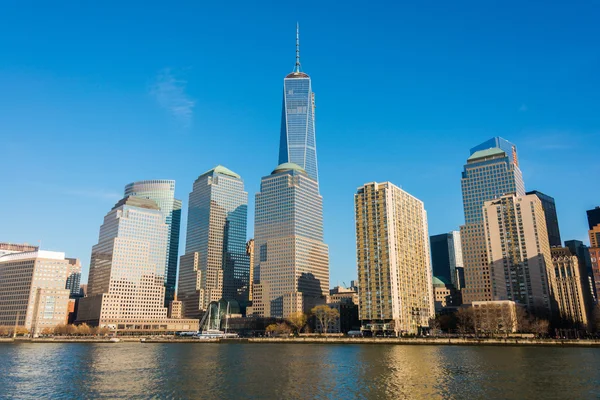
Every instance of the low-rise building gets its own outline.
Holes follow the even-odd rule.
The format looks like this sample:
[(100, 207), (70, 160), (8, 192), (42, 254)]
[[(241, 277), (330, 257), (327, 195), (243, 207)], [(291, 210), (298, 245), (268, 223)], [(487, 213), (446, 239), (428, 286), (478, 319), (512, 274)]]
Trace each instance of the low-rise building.
[(500, 300), (498, 301), (476, 301), (472, 302), (473, 318), (473, 323), (475, 328), (478, 332), (491, 333), (515, 333), (518, 329), (518, 324), (517, 307), (519, 307), (516, 302), (509, 300)]

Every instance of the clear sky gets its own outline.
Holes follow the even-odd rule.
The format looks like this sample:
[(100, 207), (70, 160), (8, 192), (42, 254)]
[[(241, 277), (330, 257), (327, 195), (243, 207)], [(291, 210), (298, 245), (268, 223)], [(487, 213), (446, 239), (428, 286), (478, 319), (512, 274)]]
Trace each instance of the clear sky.
[(83, 261), (85, 281), (92, 247), (104, 216), (121, 196), (125, 183), (145, 179), (176, 179), (177, 197), (184, 201), (181, 250), (184, 244), (187, 199), (195, 178), (220, 163), (243, 176), (250, 199), (249, 232), (252, 236), (254, 200), (262, 176), (269, 174), (277, 164), (283, 77), (293, 69), (295, 58), (295, 23), (300, 22), (302, 67), (312, 77), (316, 100), (316, 129), (321, 191), (324, 199), (325, 237), (330, 247), (331, 285), (356, 278), (353, 193), (364, 182), (389, 180), (425, 202), (431, 235), (457, 229), (464, 222), (460, 184), (461, 169), (472, 147), (495, 135), (516, 143), (527, 190), (537, 189), (556, 198), (562, 238), (587, 240), (585, 210), (600, 204), (600, 44), (600, 7), (595, 2), (479, 1), (466, 2), (426, 1), (415, 5), (358, 1), (336, 2), (124, 2), (32, 2), (4, 1), (0, 19), (0, 241), (41, 243), (44, 249), (62, 251)]

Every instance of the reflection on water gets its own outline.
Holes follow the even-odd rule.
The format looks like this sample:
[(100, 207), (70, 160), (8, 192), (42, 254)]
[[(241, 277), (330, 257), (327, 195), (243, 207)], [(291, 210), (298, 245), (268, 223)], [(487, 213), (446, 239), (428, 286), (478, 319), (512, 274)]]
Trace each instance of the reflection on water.
[(388, 398), (393, 399), (481, 399), (600, 398), (600, 349), (554, 348), (361, 345), (241, 344), (118, 344), (0, 344), (0, 398), (174, 398), (227, 399), (231, 398), (306, 399), (310, 398), (345, 399), (357, 398), (370, 399)]

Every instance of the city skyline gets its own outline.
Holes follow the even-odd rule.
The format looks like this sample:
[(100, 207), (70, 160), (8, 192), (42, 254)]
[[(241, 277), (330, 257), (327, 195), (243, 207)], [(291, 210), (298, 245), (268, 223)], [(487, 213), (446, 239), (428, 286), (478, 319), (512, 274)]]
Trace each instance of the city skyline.
[[(430, 217), (430, 235), (458, 229), (464, 221), (460, 212), (460, 167), (467, 155), (466, 149), (495, 135), (503, 136), (518, 146), (528, 190), (538, 189), (555, 197), (563, 240), (578, 239), (587, 242), (584, 211), (597, 205), (598, 189), (591, 187), (584, 195), (557, 184), (575, 160), (586, 175), (594, 173), (596, 166), (588, 161), (595, 146), (585, 146), (585, 141), (594, 137), (594, 123), (584, 128), (573, 122), (562, 123), (534, 106), (535, 101), (516, 99), (511, 115), (504, 96), (500, 112), (492, 117), (489, 110), (484, 121), (470, 123), (466, 113), (451, 107), (462, 122), (450, 117), (438, 103), (430, 112), (443, 121), (452, 121), (446, 128), (425, 118), (402, 115), (405, 119), (373, 119), (390, 110), (385, 97), (373, 98), (377, 93), (360, 82), (379, 79), (373, 74), (358, 74), (364, 64), (354, 65), (348, 73), (345, 68), (333, 70), (321, 39), (328, 45), (336, 36), (308, 17), (299, 15), (303, 29), (303, 62), (318, 84), (319, 104), (320, 187), (324, 201), (325, 242), (330, 245), (331, 283), (347, 281), (355, 278), (354, 254), (345, 250), (353, 243), (351, 193), (362, 183), (375, 180), (396, 182), (424, 201)], [(17, 218), (7, 214), (0, 234), (12, 242), (42, 243), (43, 248), (64, 250), (83, 261), (83, 282), (89, 267), (89, 255), (97, 227), (105, 210), (116, 202), (115, 196), (127, 182), (145, 179), (175, 179), (179, 185), (176, 197), (185, 199), (185, 190), (199, 173), (218, 164), (226, 164), (244, 176), (250, 198), (248, 224), (253, 225), (253, 195), (258, 192), (260, 177), (274, 165), (281, 113), (281, 76), (289, 71), (292, 55), (294, 20), (276, 26), (270, 25), (282, 38), (268, 43), (275, 64), (259, 62), (258, 54), (248, 54), (263, 70), (255, 80), (265, 86), (259, 114), (250, 118), (238, 96), (253, 92), (247, 82), (236, 92), (227, 91), (234, 103), (223, 107), (223, 98), (209, 90), (204, 93), (194, 92), (192, 83), (201, 79), (204, 70), (188, 71), (157, 67), (146, 73), (156, 74), (158, 80), (142, 74), (149, 82), (132, 81), (144, 95), (150, 85), (148, 101), (155, 94), (181, 94), (191, 102), (205, 101), (201, 115), (182, 128), (168, 115), (160, 116), (157, 130), (146, 125), (155, 122), (165, 98), (158, 95), (154, 113), (123, 120), (118, 118), (111, 124), (101, 121), (97, 131), (84, 130), (86, 139), (77, 146), (65, 148), (70, 152), (68, 168), (55, 158), (44, 170), (19, 167), (17, 177), (8, 177), (8, 185), (25, 196), (18, 203), (6, 198), (7, 209), (26, 207), (30, 212)], [(47, 136), (56, 140), (49, 148), (63, 144), (70, 134), (55, 133), (65, 121), (80, 126), (86, 119), (60, 111), (60, 106), (73, 101), (64, 95), (59, 99), (55, 125), (42, 128), (30, 121), (21, 126), (9, 116), (8, 156), (4, 161), (15, 167), (22, 166), (21, 137), (29, 128), (42, 149), (48, 147)], [(158, 153), (157, 141), (176, 156), (165, 155), (172, 168), (172, 172), (133, 155), (127, 159), (106, 166), (101, 175), (90, 170), (96, 159), (87, 150), (115, 137), (115, 131), (125, 146), (140, 146), (152, 156)], [(334, 103), (354, 95), (329, 82), (332, 78), (344, 81), (352, 77), (361, 92), (356, 101), (366, 96), (382, 110), (369, 107), (357, 117)], [(45, 92), (37, 90), (44, 81), (48, 84), (48, 93), (54, 93), (54, 85), (65, 83), (77, 99), (76, 87), (59, 77), (44, 77), (44, 66), (38, 70), (40, 82), (29, 82), (20, 96), (31, 95), (31, 99), (44, 100)], [(65, 210), (64, 206), (81, 217), (67, 221), (58, 229), (49, 230), (56, 210)], [(102, 88), (98, 97), (91, 95), (83, 104), (99, 104), (101, 113), (107, 111), (104, 101), (108, 95)], [(223, 137), (230, 153), (223, 153), (208, 140), (211, 131)], [(46, 164), (50, 159), (39, 149), (31, 146), (32, 165)], [(81, 84), (84, 88), (99, 82), (110, 86), (111, 77), (88, 76)], [(0, 100), (8, 111), (25, 103), (21, 96), (12, 104), (6, 104), (7, 97)], [(384, 139), (386, 146), (378, 156), (371, 154), (374, 145)], [(17, 72), (2, 70), (0, 81), (12, 87), (7, 80)], [(410, 98), (414, 91), (406, 90), (393, 101), (406, 106), (402, 98)], [(140, 143), (139, 131), (149, 130), (148, 144)], [(41, 205), (31, 193), (44, 194), (48, 201)], [(182, 162), (198, 152), (202, 152), (201, 161)], [(404, 61), (404, 65), (418, 66), (421, 61), (413, 57)], [(339, 162), (346, 161), (347, 174), (338, 174)], [(226, 120), (225, 109), (239, 118), (239, 122)], [(495, 88), (485, 100), (491, 105), (499, 89)], [(212, 103), (219, 107), (213, 116), (207, 115)], [(423, 157), (428, 153), (436, 154), (435, 164)], [(370, 59), (374, 65), (381, 65), (385, 57)], [(265, 32), (256, 28), (246, 30), (251, 35)], [(510, 115), (516, 122), (512, 124), (500, 121)], [(584, 179), (575, 174), (571, 187)], [(389, 70), (380, 75), (390, 78), (396, 76)], [(248, 134), (258, 134), (256, 141), (247, 139)], [(72, 110), (79, 115), (82, 109), (79, 105)], [(252, 159), (239, 154), (257, 154)], [(215, 82), (226, 82), (219, 74)], [(190, 82), (189, 86), (181, 85), (184, 78)], [(464, 132), (447, 138), (450, 132)], [(181, 234), (180, 250), (186, 237)], [(360, 51), (369, 52), (358, 42)], [(169, 142), (165, 143), (165, 134), (170, 134)], [(141, 102), (139, 91), (134, 101)], [(465, 110), (474, 104), (465, 102)], [(41, 111), (41, 120), (48, 117)], [(498, 74), (503, 71), (489, 67)], [(245, 65), (255, 71), (256, 66)]]

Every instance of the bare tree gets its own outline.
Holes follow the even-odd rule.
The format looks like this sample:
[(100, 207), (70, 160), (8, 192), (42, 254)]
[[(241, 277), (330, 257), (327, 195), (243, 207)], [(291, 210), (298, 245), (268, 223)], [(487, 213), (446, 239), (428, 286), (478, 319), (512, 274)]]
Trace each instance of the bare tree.
[(531, 323), (531, 331), (537, 335), (538, 337), (542, 337), (547, 335), (548, 333), (549, 325), (549, 321), (548, 321), (544, 319), (535, 318)]
[(339, 311), (330, 307), (326, 305), (319, 305), (312, 308), (311, 312), (317, 319), (320, 325), (322, 332), (326, 334), (328, 330), (329, 325), (339, 317)]
[(461, 308), (456, 312), (457, 326), (458, 332), (462, 335), (473, 332), (475, 327), (473, 317), (473, 313), (471, 308)]

